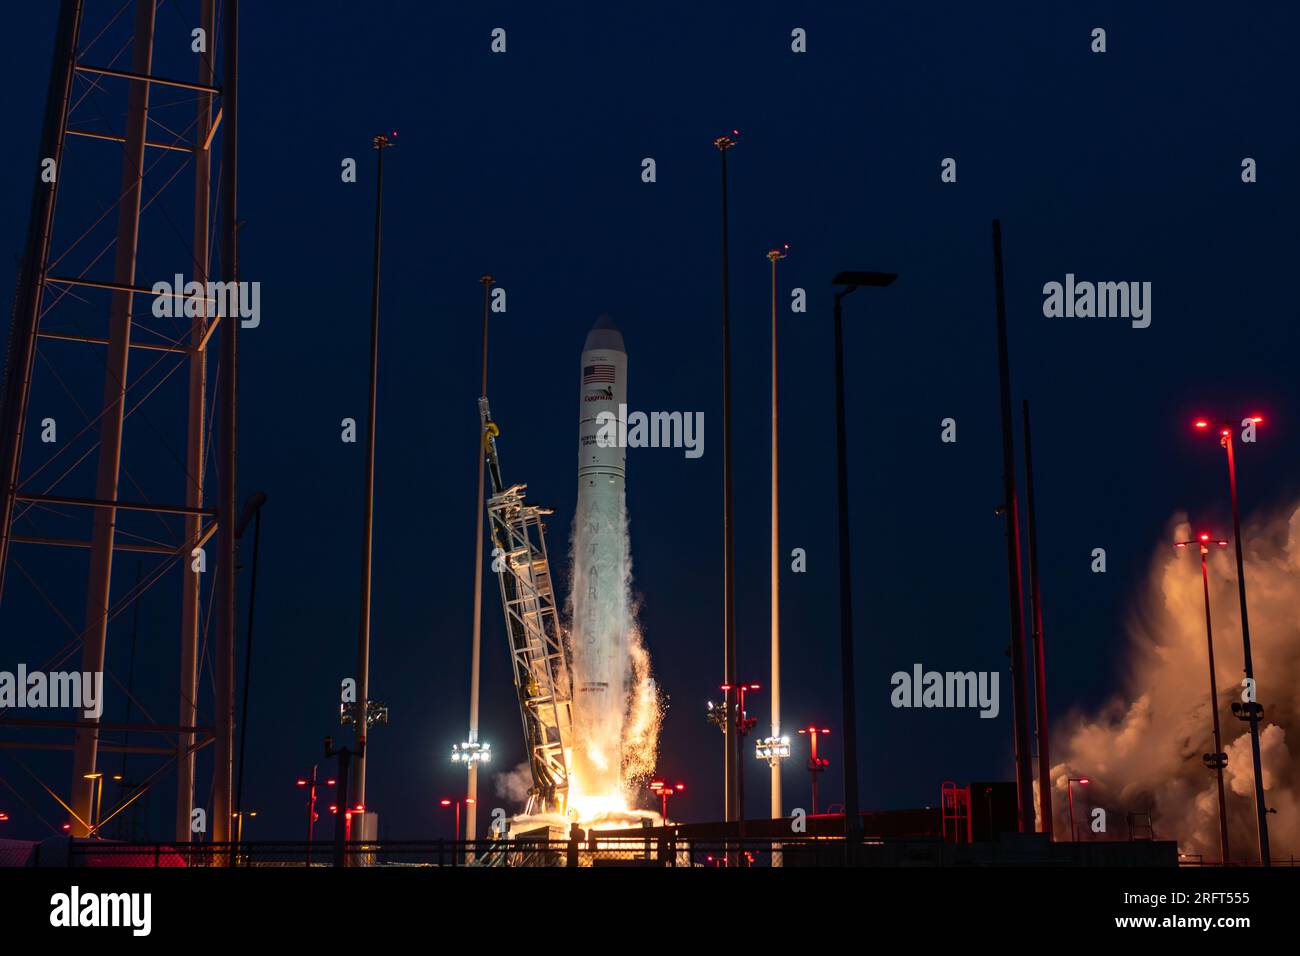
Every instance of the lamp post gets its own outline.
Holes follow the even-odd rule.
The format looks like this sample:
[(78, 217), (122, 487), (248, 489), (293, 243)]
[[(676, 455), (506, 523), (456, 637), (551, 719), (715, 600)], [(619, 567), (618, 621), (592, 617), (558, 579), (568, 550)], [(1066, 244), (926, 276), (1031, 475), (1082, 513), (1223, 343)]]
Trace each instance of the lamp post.
[(1205, 766), (1216, 771), (1220, 838), (1220, 860), (1225, 866), (1229, 858), (1229, 844), (1223, 776), (1223, 770), (1227, 762), (1227, 756), (1222, 747), (1217, 699), (1217, 690), (1212, 633), (1207, 557), (1210, 543), (1224, 548), (1228, 542), (1224, 540), (1215, 540), (1207, 533), (1201, 533), (1196, 539), (1174, 543), (1176, 548), (1183, 549), (1189, 545), (1197, 545), (1200, 553), (1203, 585), (1210, 691), (1210, 706), (1212, 717), (1214, 751), (1203, 755)]
[[(731, 134), (719, 136), (713, 143), (719, 152), (721, 163), (721, 285), (722, 325), (723, 451), (724, 547), (724, 686), (734, 686), (736, 682), (734, 539), (732, 489), (730, 352), (727, 153), (738, 141), (739, 131), (733, 130)], [(725, 821), (741, 819), (740, 742), (730, 725), (724, 723), (724, 785)], [(729, 701), (724, 697), (724, 708)]]
[[(1261, 865), (1266, 867), (1271, 865), (1267, 818), (1268, 810), (1265, 802), (1259, 736), (1259, 722), (1264, 709), (1257, 701), (1257, 687), (1254, 676), (1249, 630), (1242, 538), (1241, 534), (1233, 442), (1232, 438), (1233, 426), (1226, 420), (1218, 423), (1221, 445), (1226, 452), (1232, 513), (1243, 647), (1245, 679), (1249, 700), (1231, 705), (1234, 716), (1249, 723), (1252, 755), (1259, 849)], [(1253, 416), (1242, 420), (1242, 426), (1252, 429), (1263, 422), (1262, 417)], [(1208, 419), (1197, 419), (1194, 424), (1198, 430), (1208, 431), (1212, 425)]]
[(458, 799), (444, 798), (440, 800), (441, 807), (450, 807), (454, 806), (454, 812), (455, 832), (454, 841), (462, 841), (460, 821), (461, 819), (461, 806), (464, 802), (467, 807), (471, 806), (476, 802), (468, 797), (463, 799)]
[(235, 843), (242, 843), (242, 830), (245, 818), (255, 818), (257, 815), (257, 811), (246, 811), (240, 810), (232, 813), (235, 823)]
[(372, 721), (369, 693), (371, 614), (374, 482), (377, 406), (378, 346), (380, 304), (380, 274), (384, 152), (395, 145), (396, 132), (391, 137), (381, 134), (373, 137), (372, 144), (378, 155), (373, 255), (372, 306), (370, 344), (368, 424), (363, 509), (362, 577), (356, 682), (356, 698), (352, 715), (354, 738), (353, 754), (355, 779), (353, 788), (357, 805), (364, 807), (366, 800), (366, 744), (369, 726)]
[(827, 728), (818, 728), (814, 725), (798, 730), (799, 735), (807, 734), (810, 739), (810, 756), (807, 768), (810, 774), (811, 784), (812, 806), (811, 811), (813, 815), (817, 815), (817, 787), (818, 775), (825, 771), (829, 764), (829, 760), (818, 756), (818, 741), (819, 735), (829, 735), (831, 731)]
[(995, 219), (992, 224), (1002, 447), (1003, 485), (1004, 500), (998, 512), (1006, 517), (1006, 532), (1012, 690), (1012, 718), (1017, 791), (1019, 832), (1034, 832), (1033, 783), (1027, 691), (1028, 684), (1023, 612), (1019, 513), (1011, 406), (1011, 391), (1000, 221)]
[(854, 669), (848, 489), (846, 451), (845, 393), (842, 319), (842, 300), (861, 287), (883, 288), (890, 285), (898, 278), (895, 273), (846, 271), (836, 274), (832, 284), (842, 287), (834, 294), (834, 326), (838, 526), (842, 702), (846, 853), (850, 853), (860, 831), (856, 742), (856, 711)]
[(97, 836), (97, 830), (102, 808), (102, 797), (104, 776), (102, 772), (91, 772), (84, 774), (84, 779), (91, 781), (92, 792), (95, 796), (93, 804), (94, 811), (88, 830), (88, 836)]
[(773, 819), (780, 819), (784, 816), (781, 801), (781, 792), (779, 778), (781, 762), (791, 754), (790, 740), (788, 736), (778, 736), (774, 735), (756, 740), (755, 745), (755, 755), (757, 759), (766, 761), (772, 769), (775, 782), (771, 810)]
[(262, 509), (268, 498), (264, 492), (259, 491), (251, 494), (246, 500), (235, 535), (237, 541), (241, 539), (248, 523), (254, 521), (254, 536), (246, 643), (244, 676), (242, 696), (238, 765), (235, 805), (236, 814), (242, 813), (242, 804), (248, 717), (248, 708), (251, 680), (252, 655), (257, 587), (257, 577), (260, 546), (260, 530)]
[[(778, 343), (776, 278), (777, 262), (788, 255), (789, 246), (786, 244), (765, 253), (770, 263), (771, 321), (771, 486), (770, 517), (770, 640), (771, 736), (759, 744), (765, 744), (771, 777), (770, 812), (772, 819), (782, 819), (781, 761), (789, 752), (788, 741), (781, 737), (780, 688), (779, 539), (778, 449)], [(781, 744), (785, 740), (784, 753)]]
[(1073, 811), (1072, 790), (1072, 785), (1077, 782), (1083, 785), (1088, 785), (1090, 781), (1088, 777), (1075, 778), (1071, 777), (1067, 779), (1067, 793), (1071, 826), (1072, 842), (1077, 842), (1077, 830)]
[[(296, 785), (305, 788), (306, 794), (307, 826), (307, 840), (306, 865), (310, 867), (314, 832), (314, 824), (319, 817), (315, 809), (317, 797), (318, 771), (318, 765), (313, 765), (308, 776), (296, 779)], [(325, 781), (327, 786), (336, 787), (336, 781), (333, 777)]]
[[(475, 557), (471, 665), (470, 712), (468, 741), (463, 746), (469, 749), (478, 745), (479, 717), (483, 563), (485, 495), (486, 423), (482, 422), (478, 444)], [(488, 361), (490, 290), (495, 281), (493, 275), (485, 274), (479, 280), (483, 287), (481, 381), (480, 402), (486, 402)], [(466, 762), (467, 778), (467, 797), (473, 799), (477, 797), (477, 760), (470, 760)], [(470, 803), (467, 812), (467, 835), (471, 840), (477, 836), (476, 815), (476, 803)]]
[[(468, 778), (466, 802), (466, 829), (463, 834), (458, 830), (457, 839), (477, 840), (476, 817), (477, 772), (479, 764), (489, 762), (491, 758), (490, 744), (477, 740), (477, 693), (475, 693), (471, 729), (471, 740), (453, 746), (451, 758), (453, 763), (462, 763), (466, 765)], [(473, 669), (475, 677), (476, 690), (478, 669), (476, 665)], [(477, 644), (475, 657), (477, 661)]]
[(667, 806), (669, 798), (685, 791), (685, 783), (669, 784), (662, 780), (653, 780), (649, 785), (649, 789), (661, 799), (661, 812), (662, 820), (665, 825), (668, 823)]

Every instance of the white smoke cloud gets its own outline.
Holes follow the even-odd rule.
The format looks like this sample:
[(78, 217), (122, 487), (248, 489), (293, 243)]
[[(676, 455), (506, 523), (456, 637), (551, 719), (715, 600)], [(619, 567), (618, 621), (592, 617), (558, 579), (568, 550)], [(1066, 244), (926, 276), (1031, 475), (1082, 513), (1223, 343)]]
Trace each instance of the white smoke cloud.
[(498, 773), (494, 777), (494, 788), (498, 797), (519, 805), (525, 805), (529, 796), (529, 791), (533, 785), (533, 779), (530, 765), (528, 761), (524, 761), (515, 766), (512, 770)]
[[(1092, 715), (1074, 714), (1057, 734), (1059, 763), (1052, 768), (1056, 838), (1069, 839), (1066, 778), (1088, 776), (1089, 786), (1074, 785), (1075, 811), (1081, 830), (1091, 807), (1107, 808), (1109, 838), (1127, 839), (1126, 814), (1149, 811), (1156, 838), (1177, 840), (1181, 851), (1215, 861), (1219, 858), (1218, 805), (1214, 772), (1202, 765), (1202, 754), (1213, 751), (1202, 583), (1196, 549), (1173, 549), (1172, 542), (1193, 537), (1185, 515), (1174, 516), (1168, 539), (1156, 549), (1145, 595), (1139, 599), (1129, 624), (1130, 655), (1125, 694)], [(1248, 523), (1243, 532), (1253, 660), (1258, 699), (1265, 709), (1261, 729), (1261, 754), (1268, 818), (1273, 858), (1300, 853), (1300, 778), (1291, 755), (1300, 737), (1300, 510), (1300, 504)], [(1258, 860), (1252, 760), (1248, 725), (1232, 716), (1230, 704), (1241, 699), (1244, 671), (1234, 550), (1231, 546), (1210, 550), (1209, 573), (1219, 713), (1227, 762), (1225, 784), (1231, 858), (1237, 861)]]

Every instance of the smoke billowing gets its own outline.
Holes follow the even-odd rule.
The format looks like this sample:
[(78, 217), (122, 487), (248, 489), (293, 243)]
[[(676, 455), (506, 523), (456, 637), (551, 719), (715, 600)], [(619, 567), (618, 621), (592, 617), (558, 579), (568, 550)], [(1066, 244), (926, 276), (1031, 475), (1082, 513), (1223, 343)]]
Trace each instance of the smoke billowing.
[[(1066, 793), (1067, 777), (1089, 777), (1088, 787), (1074, 786), (1076, 820), (1082, 834), (1096, 806), (1107, 811), (1107, 837), (1128, 838), (1128, 812), (1149, 812), (1156, 838), (1177, 840), (1182, 852), (1219, 860), (1218, 807), (1214, 772), (1203, 765), (1202, 754), (1213, 751), (1202, 581), (1196, 548), (1174, 549), (1172, 542), (1193, 537), (1185, 514), (1171, 520), (1168, 539), (1156, 549), (1146, 593), (1140, 597), (1129, 625), (1130, 657), (1125, 693), (1092, 716), (1074, 715), (1064, 733), (1058, 731), (1058, 763), (1052, 768), (1056, 838), (1069, 839)], [(1265, 708), (1260, 726), (1265, 803), (1277, 812), (1269, 815), (1271, 853), (1276, 859), (1300, 852), (1300, 779), (1292, 757), (1300, 742), (1300, 502), (1280, 512), (1245, 523), (1243, 538), (1253, 660), (1259, 701)], [(1219, 713), (1227, 763), (1225, 782), (1231, 860), (1258, 861), (1249, 725), (1231, 715), (1231, 703), (1241, 700), (1244, 671), (1235, 557), (1233, 547), (1210, 549), (1209, 574)]]
[(626, 504), (620, 487), (617, 497), (593, 500), (576, 514), (572, 542), (573, 557), (569, 647), (574, 690), (574, 740), (571, 769), (577, 783), (569, 799), (599, 797), (624, 799), (629, 783), (652, 773), (656, 760), (662, 708), (637, 620), (637, 607), (631, 592), (631, 562)]

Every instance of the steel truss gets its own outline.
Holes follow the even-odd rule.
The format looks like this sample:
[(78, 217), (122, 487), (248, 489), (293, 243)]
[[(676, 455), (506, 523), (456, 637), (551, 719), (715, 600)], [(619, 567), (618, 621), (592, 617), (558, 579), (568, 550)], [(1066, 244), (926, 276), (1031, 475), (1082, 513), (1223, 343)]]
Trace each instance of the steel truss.
[[(209, 839), (230, 840), (234, 701), (236, 486), (236, 371), (238, 316), (178, 315), (169, 328), (154, 312), (153, 281), (181, 273), (206, 288), (217, 245), (221, 281), (238, 281), (235, 230), (238, 0), (209, 0), (196, 0), (198, 20), (182, 24), (183, 49), (175, 43), (177, 22), (159, 23), (164, 5), (150, 0), (62, 0), (39, 157), (53, 163), (54, 177), (35, 184), (0, 400), (0, 624), (6, 661), (35, 622), (14, 626), (15, 585), (25, 581), (54, 614), (48, 623), (68, 629), (72, 639), (43, 666), (55, 670), (81, 652), (80, 671), (105, 673), (105, 689), (117, 681), (105, 664), (111, 622), (164, 578), (180, 591), (178, 719), (169, 727), (150, 721), (109, 724), (98, 719), (28, 720), (0, 711), (0, 728), (72, 730), (72, 744), (0, 740), (0, 750), (71, 748), (74, 761), (66, 799), (42, 782), (45, 791), (66, 810), (73, 836), (89, 836), (132, 803), (173, 764), (177, 767), (175, 838), (190, 841), (197, 751), (211, 745), (214, 755)], [(104, 797), (100, 751), (164, 754), (171, 758), (106, 811), (95, 802)], [(42, 417), (32, 405), (33, 385), (62, 388), (85, 421), (79, 433), (53, 443), (24, 441)], [(173, 374), (183, 369), (188, 380), (182, 442), (155, 425), (143, 408)], [(186, 165), (193, 168), (192, 234), (185, 238), (159, 200)], [(171, 503), (151, 501), (133, 475), (131, 461), (140, 461), (145, 484), (164, 485), (149, 459), (171, 453), (184, 479), (171, 484)], [(70, 349), (90, 350), (102, 359), (102, 398), (82, 403), (68, 384), (85, 382)], [(149, 557), (154, 563), (131, 588), (114, 579), (114, 557), (123, 551)], [(201, 646), (211, 650), (213, 705), (209, 726), (198, 725)], [(119, 186), (93, 204), (84, 201), (98, 171), (113, 163), (112, 149), (122, 157)], [(27, 549), (65, 549), (63, 559), (44, 559), (37, 574), (28, 573), (23, 560)], [(107, 327), (68, 329), (65, 325), (101, 307), (107, 299)], [(119, 743), (101, 736), (116, 733), (162, 734), (164, 746)], [(154, 442), (123, 441), (127, 420), (149, 423)], [(170, 230), (149, 231), (142, 245), (142, 215), (156, 205)], [(194, 80), (154, 71), (158, 61), (193, 63)], [(55, 214), (60, 185), (78, 185), (76, 200)], [(39, 524), (57, 519), (80, 533), (49, 534)], [(166, 108), (190, 104), (193, 111), (187, 126)], [(91, 225), (78, 236), (64, 222), (68, 213)], [(88, 549), (89, 565), (83, 571), (66, 549)], [(115, 218), (116, 229), (97, 249), (99, 227)], [(142, 515), (157, 519), (152, 536), (138, 533)], [(111, 279), (95, 272), (103, 259), (112, 259)], [(213, 383), (209, 381), (209, 351), (219, 352)], [(167, 90), (188, 98), (179, 102), (158, 102)], [(201, 28), (205, 49), (194, 50), (190, 41)], [(93, 494), (56, 493), (93, 484)], [(222, 160), (211, 161), (218, 128)], [(85, 573), (85, 589), (69, 585)], [(125, 117), (118, 130), (107, 117)]]

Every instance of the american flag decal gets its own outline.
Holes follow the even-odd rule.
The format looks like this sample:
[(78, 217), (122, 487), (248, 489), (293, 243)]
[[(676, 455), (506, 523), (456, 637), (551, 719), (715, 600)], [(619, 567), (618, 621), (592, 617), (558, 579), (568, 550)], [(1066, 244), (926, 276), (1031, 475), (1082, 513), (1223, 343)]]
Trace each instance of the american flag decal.
[(615, 370), (613, 365), (603, 364), (597, 364), (583, 367), (583, 384), (613, 384), (615, 380)]

